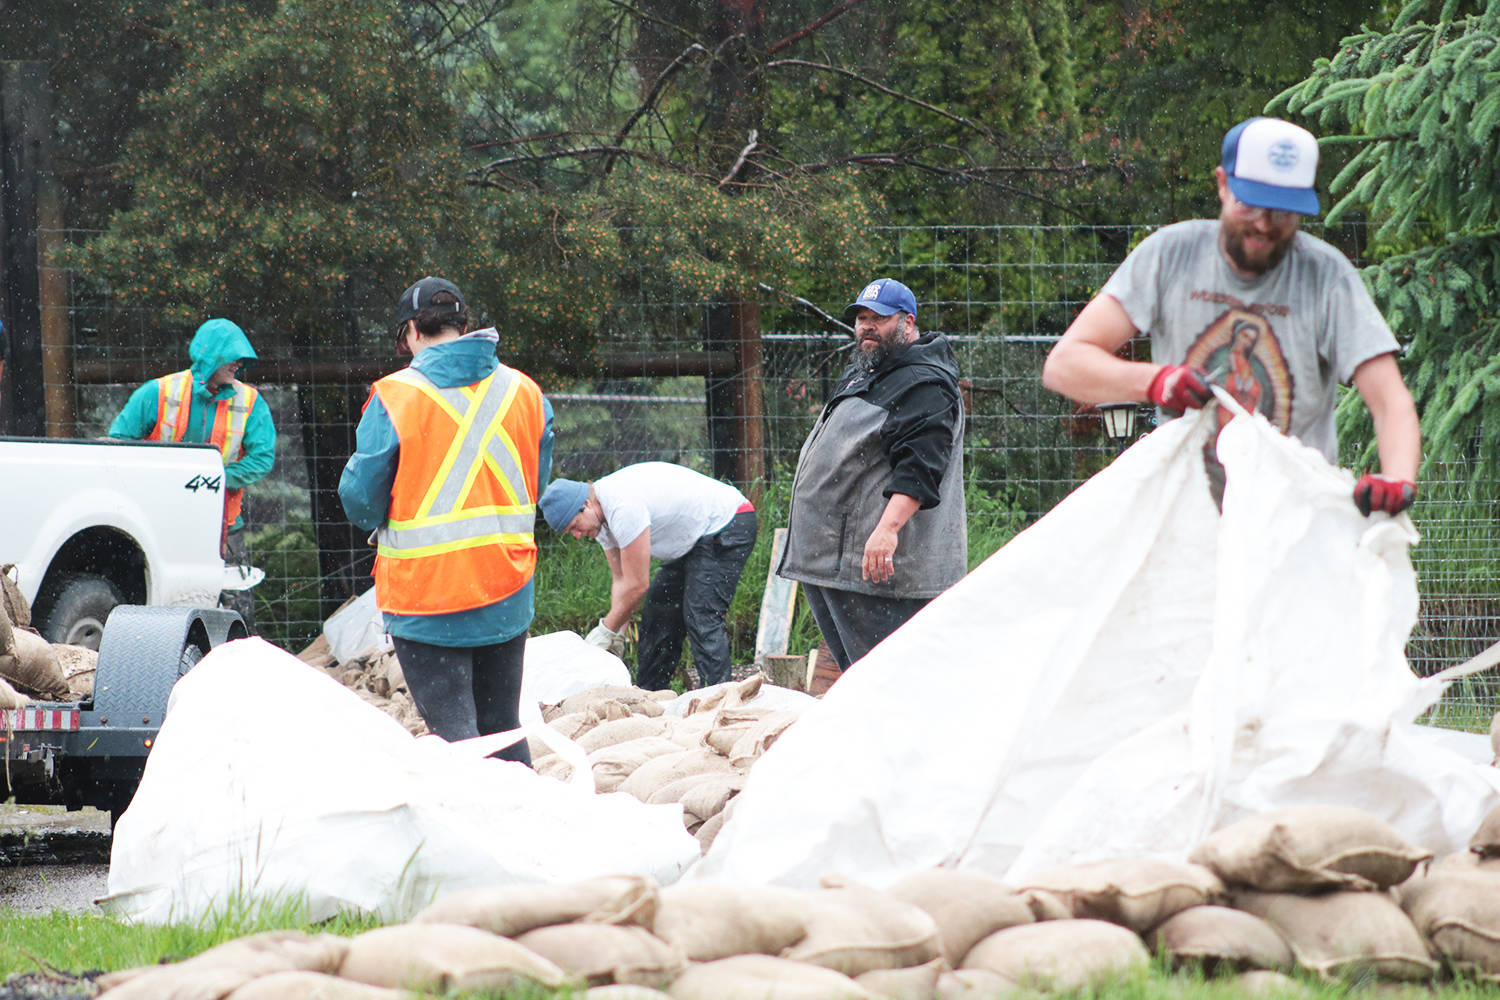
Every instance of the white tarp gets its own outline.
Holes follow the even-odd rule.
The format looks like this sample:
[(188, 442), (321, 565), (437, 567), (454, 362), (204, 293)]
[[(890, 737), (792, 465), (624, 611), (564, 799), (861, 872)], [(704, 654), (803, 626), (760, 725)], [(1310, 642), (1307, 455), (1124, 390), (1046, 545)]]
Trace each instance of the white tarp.
[(1408, 517), (1361, 516), (1351, 503), (1352, 478), (1257, 418), (1237, 416), (1220, 435), (1219, 452), (1229, 477), (1222, 517), (1209, 497), (1201, 450), (1218, 417), (1213, 408), (1154, 431), (926, 608), (860, 662), (757, 762), (728, 822), (690, 878), (805, 885), (836, 871), (881, 886), (912, 870), (944, 863), (1017, 879), (1052, 864), (1145, 854), (1180, 859), (1207, 833), (1252, 811), (1305, 802), (1346, 803), (1381, 815), (1414, 841), (1440, 853), (1461, 848), (1500, 792), (1500, 775), (1412, 721), (1441, 694), (1441, 684), (1414, 676), (1403, 647), (1417, 615), (1417, 593), (1407, 547), (1417, 539)]
[[(683, 827), (680, 805), (647, 805), (625, 794), (594, 795), (593, 790), (542, 777), (522, 765), (486, 757), (508, 738), (505, 734), (452, 744), (432, 736), (416, 740), (394, 720), (318, 670), (258, 638), (222, 643), (179, 681), (138, 790), (114, 833), (105, 910), (143, 922), (194, 921), (245, 902), (301, 901), (308, 920), (352, 909), (399, 921), (448, 891), (486, 883), (572, 881), (609, 873), (637, 873), (670, 883), (699, 855), (699, 844)], [(544, 727), (527, 727), (577, 758), (579, 774), (588, 773), (580, 749)]]

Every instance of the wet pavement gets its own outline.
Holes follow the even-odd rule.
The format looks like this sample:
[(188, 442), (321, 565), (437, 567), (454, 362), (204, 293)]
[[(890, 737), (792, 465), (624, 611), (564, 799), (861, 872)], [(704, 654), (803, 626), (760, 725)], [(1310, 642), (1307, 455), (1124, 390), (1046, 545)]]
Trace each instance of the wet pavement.
[[(0, 917), (7, 913), (37, 915), (61, 910), (78, 913), (94, 910), (93, 900), (106, 892), (110, 838), (108, 814), (89, 809), (69, 812), (60, 807), (0, 805)], [(0, 999), (7, 995), (0, 987)]]

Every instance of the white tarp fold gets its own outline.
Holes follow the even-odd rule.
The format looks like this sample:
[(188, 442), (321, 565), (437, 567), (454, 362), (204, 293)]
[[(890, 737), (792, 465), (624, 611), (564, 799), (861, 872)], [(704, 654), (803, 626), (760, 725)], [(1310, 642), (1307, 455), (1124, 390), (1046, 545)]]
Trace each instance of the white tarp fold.
[(1207, 833), (1250, 812), (1308, 801), (1357, 805), (1387, 819), (1415, 842), (1439, 852), (1459, 849), (1500, 793), (1500, 773), (1451, 748), (1413, 720), (1441, 694), (1441, 684), (1414, 676), (1403, 656), (1418, 597), (1407, 548), (1417, 539), (1407, 516), (1363, 518), (1351, 503), (1352, 478), (1256, 417), (1238, 416), (1219, 435), (1219, 454), (1229, 473), (1222, 517), (1210, 498), (1201, 452), (1219, 416), (1211, 409), (1154, 431), (931, 604), (860, 662), (759, 761), (711, 850), (689, 875), (739, 882), (808, 885), (835, 871), (878, 885), (933, 864), (972, 867), (1016, 879), (1053, 864), (1141, 854), (1180, 859)]
[[(513, 735), (503, 734), (452, 744), (432, 736), (416, 740), (394, 720), (321, 672), (258, 638), (219, 645), (178, 683), (138, 790), (114, 833), (105, 910), (144, 922), (190, 921), (246, 903), (299, 902), (311, 921), (348, 909), (400, 921), (448, 891), (488, 883), (573, 881), (609, 873), (637, 873), (670, 883), (699, 855), (699, 844), (683, 827), (680, 805), (650, 806), (624, 794), (595, 795), (591, 789), (542, 777), (522, 765), (487, 757)], [(560, 753), (579, 755), (580, 773), (587, 773), (579, 748), (551, 733)]]

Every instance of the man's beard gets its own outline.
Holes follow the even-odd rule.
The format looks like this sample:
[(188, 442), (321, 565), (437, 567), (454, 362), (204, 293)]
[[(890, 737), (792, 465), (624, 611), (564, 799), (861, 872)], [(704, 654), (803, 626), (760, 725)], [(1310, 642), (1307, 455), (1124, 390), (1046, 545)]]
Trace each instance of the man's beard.
[(898, 327), (888, 335), (877, 335), (873, 346), (867, 346), (864, 340), (858, 341), (856, 346), (863, 356), (863, 365), (868, 370), (875, 370), (888, 359), (900, 353), (908, 346), (908, 342), (901, 335), (901, 331)]
[(1245, 247), (1245, 238), (1250, 232), (1247, 228), (1230, 221), (1221, 221), (1224, 234), (1224, 250), (1234, 264), (1242, 271), (1256, 275), (1265, 274), (1277, 266), (1287, 253), (1296, 235), (1295, 229), (1282, 238), (1276, 239), (1262, 258), (1253, 258)]

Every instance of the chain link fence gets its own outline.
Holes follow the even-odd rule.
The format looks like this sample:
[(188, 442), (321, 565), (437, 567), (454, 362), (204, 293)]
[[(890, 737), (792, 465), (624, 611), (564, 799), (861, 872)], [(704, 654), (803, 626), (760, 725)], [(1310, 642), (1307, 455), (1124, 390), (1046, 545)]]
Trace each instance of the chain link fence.
[[(1043, 389), (1039, 376), (1044, 356), (1068, 323), (1148, 227), (888, 227), (877, 234), (889, 251), (879, 274), (895, 276), (912, 287), (920, 304), (919, 325), (949, 335), (959, 357), (969, 413), (966, 446), (973, 562), (979, 561), (1115, 456), (1096, 414)], [(710, 334), (719, 303), (641, 302), (624, 307), (600, 348), (636, 358), (635, 369), (587, 379), (540, 379), (556, 411), (555, 475), (590, 480), (631, 462), (664, 459), (728, 478), (734, 469), (755, 468), (771, 497), (788, 484), (802, 441), (847, 362), (852, 341), (837, 319), (857, 288), (813, 304), (785, 290), (764, 288), (755, 306), (760, 330), (752, 362), (725, 369), (723, 343)], [(341, 515), (330, 489), (352, 445), (354, 424), (371, 379), (397, 367), (382, 319), (362, 336), (338, 335), (293, 359), (226, 305), (222, 313), (244, 324), (263, 361), (248, 373), (271, 406), (279, 437), (273, 473), (245, 493), (252, 556), (268, 577), (257, 590), (257, 624), (264, 635), (294, 651), (317, 635), (329, 611), (367, 585), (372, 552), (351, 530), (339, 537), (328, 522)], [(1422, 614), (1408, 651), (1415, 668), (1425, 675), (1474, 655), (1500, 634), (1500, 527), (1461, 504), (1465, 469), (1430, 471), (1412, 515), (1425, 539), (1412, 553), (1422, 587)], [(191, 329), (160, 327), (155, 317), (69, 283), (66, 323), (72, 355), (71, 415), (48, 423), (49, 435), (100, 436), (140, 381), (184, 366)], [(1459, 716), (1487, 721), (1499, 691), (1482, 678), (1453, 693), (1450, 707)], [(1358, 259), (1363, 233), (1349, 228), (1321, 234)], [(756, 448), (756, 464), (738, 465), (734, 449)], [(1144, 341), (1129, 348), (1145, 358)], [(1361, 443), (1344, 442), (1348, 455)]]

